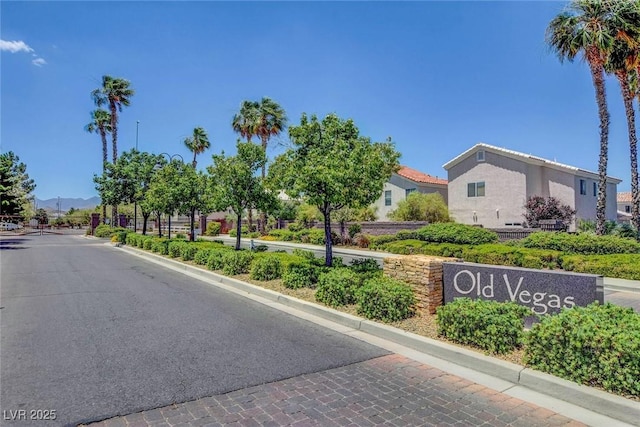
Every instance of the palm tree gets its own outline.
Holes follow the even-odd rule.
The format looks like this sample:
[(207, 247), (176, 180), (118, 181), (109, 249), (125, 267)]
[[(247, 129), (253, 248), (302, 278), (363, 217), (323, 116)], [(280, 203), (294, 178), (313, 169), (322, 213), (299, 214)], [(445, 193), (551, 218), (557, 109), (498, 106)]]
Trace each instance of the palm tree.
[[(122, 112), (122, 106), (130, 106), (130, 97), (134, 95), (134, 90), (130, 88), (130, 82), (125, 79), (112, 77), (105, 74), (102, 78), (102, 87), (93, 90), (91, 94), (95, 104), (99, 107), (105, 105), (109, 106), (111, 117), (112, 153), (113, 163), (115, 164), (118, 156), (117, 145), (117, 138), (118, 134), (117, 130), (118, 116), (118, 112)], [(117, 217), (117, 206), (113, 206), (112, 215), (115, 221)]]
[(193, 133), (191, 137), (185, 138), (184, 143), (189, 150), (194, 154), (192, 165), (195, 168), (197, 164), (196, 156), (202, 153), (210, 147), (210, 142), (207, 134), (205, 130), (201, 127), (197, 127), (193, 129)]
[(251, 138), (256, 135), (256, 125), (258, 121), (258, 102), (246, 101), (242, 102), (239, 113), (234, 115), (232, 121), (232, 127), (235, 132), (240, 134), (241, 137), (246, 138), (248, 142), (251, 142)]
[(640, 64), (640, 20), (640, 4), (636, 2), (620, 2), (621, 11), (619, 15), (623, 18), (618, 24), (615, 41), (604, 68), (609, 73), (614, 74), (620, 85), (627, 120), (630, 152), (632, 207), (632, 223), (636, 229), (640, 229), (640, 212), (638, 188), (637, 134), (636, 136), (635, 113), (633, 102), (635, 97), (634, 84), (635, 74)]
[[(106, 171), (106, 165), (108, 161), (108, 156), (107, 139), (106, 134), (112, 131), (110, 114), (106, 111), (101, 109), (97, 109), (91, 112), (91, 122), (85, 126), (85, 130), (90, 133), (97, 133), (100, 135), (102, 142), (103, 166), (103, 175)], [(102, 203), (102, 220), (104, 224), (106, 221), (106, 205)]]
[(596, 95), (600, 124), (600, 147), (598, 171), (599, 175), (599, 183), (596, 213), (596, 234), (605, 234), (606, 209), (606, 191), (608, 152), (609, 114), (607, 106), (604, 77), (604, 65), (615, 40), (615, 35), (612, 29), (612, 24), (617, 21), (616, 13), (617, 9), (615, 0), (573, 0), (568, 6), (567, 10), (555, 17), (548, 26), (546, 34), (546, 40), (549, 46), (555, 51), (561, 62), (565, 60), (573, 61), (580, 53), (589, 66)]
[[(268, 143), (272, 136), (276, 136), (280, 134), (286, 126), (287, 118), (284, 110), (278, 103), (267, 97), (263, 97), (260, 102), (250, 101), (242, 101), (240, 112), (233, 117), (232, 124), (233, 129), (249, 142), (253, 136), (258, 136), (261, 140), (261, 145), (266, 154)], [(261, 174), (264, 181), (266, 174), (266, 165), (262, 165)], [(261, 215), (261, 227), (264, 227), (266, 216), (263, 212)]]

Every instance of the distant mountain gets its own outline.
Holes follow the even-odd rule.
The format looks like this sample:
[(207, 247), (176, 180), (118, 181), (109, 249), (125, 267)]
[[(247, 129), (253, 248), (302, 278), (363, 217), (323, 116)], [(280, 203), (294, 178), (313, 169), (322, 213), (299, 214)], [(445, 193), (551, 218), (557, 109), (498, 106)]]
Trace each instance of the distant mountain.
[(53, 198), (44, 200), (36, 199), (38, 208), (42, 208), (46, 210), (58, 211), (58, 199), (60, 203), (59, 211), (66, 212), (71, 208), (80, 209), (92, 209), (101, 203), (100, 198), (98, 197), (93, 197), (88, 199), (76, 198)]

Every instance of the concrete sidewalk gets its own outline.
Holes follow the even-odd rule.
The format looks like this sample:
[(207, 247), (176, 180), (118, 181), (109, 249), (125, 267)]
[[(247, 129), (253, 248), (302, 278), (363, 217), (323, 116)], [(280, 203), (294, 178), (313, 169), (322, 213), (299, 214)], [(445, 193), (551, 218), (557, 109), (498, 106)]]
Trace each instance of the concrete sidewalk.
[(197, 267), (125, 246), (124, 250), (170, 269), (174, 269), (192, 277), (278, 309), (379, 346), (450, 373), (461, 376), (510, 396), (545, 407), (559, 414), (594, 426), (633, 425), (640, 426), (640, 403), (568, 381), (443, 342), (427, 338), (321, 306), (287, 296)]

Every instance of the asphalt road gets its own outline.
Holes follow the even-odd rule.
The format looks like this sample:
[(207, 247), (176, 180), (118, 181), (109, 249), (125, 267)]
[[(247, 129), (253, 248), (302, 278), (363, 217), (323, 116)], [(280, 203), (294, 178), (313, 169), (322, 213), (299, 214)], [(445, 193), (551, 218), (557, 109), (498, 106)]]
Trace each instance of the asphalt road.
[[(0, 237), (0, 425), (74, 425), (186, 401), (363, 361), (386, 354), (386, 351), (207, 285), (201, 282), (130, 256), (100, 241), (69, 235)], [(57, 420), (46, 422), (28, 418), (43, 416), (54, 410)], [(16, 415), (27, 420), (11, 421)]]

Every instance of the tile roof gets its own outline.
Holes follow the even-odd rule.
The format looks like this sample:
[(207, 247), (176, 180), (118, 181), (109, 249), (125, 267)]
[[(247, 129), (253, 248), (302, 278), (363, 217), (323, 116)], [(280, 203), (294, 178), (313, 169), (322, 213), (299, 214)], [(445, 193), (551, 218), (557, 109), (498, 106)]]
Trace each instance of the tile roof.
[[(510, 157), (515, 158), (530, 164), (541, 165), (570, 172), (580, 176), (588, 176), (597, 179), (598, 173), (583, 169), (546, 159), (529, 154), (519, 152), (512, 150), (483, 143), (478, 143), (448, 162), (443, 165), (444, 169), (448, 170), (460, 162), (474, 152), (481, 150), (487, 150)], [(617, 184), (622, 181), (618, 178), (607, 176), (608, 180)]]
[(402, 166), (396, 173), (401, 176), (412, 181), (420, 183), (447, 185), (448, 181), (445, 179), (443, 179), (426, 174), (406, 166)]
[(617, 193), (617, 202), (620, 203), (631, 203), (632, 199), (631, 194), (631, 192), (621, 192)]

